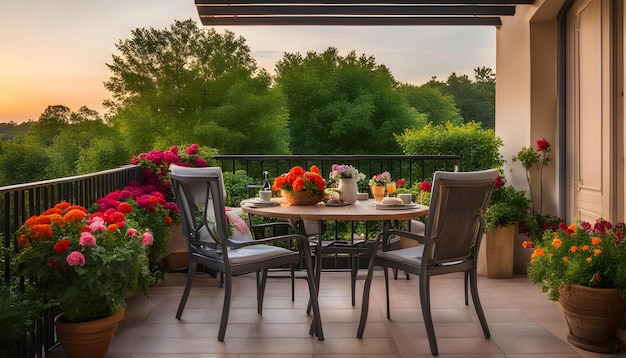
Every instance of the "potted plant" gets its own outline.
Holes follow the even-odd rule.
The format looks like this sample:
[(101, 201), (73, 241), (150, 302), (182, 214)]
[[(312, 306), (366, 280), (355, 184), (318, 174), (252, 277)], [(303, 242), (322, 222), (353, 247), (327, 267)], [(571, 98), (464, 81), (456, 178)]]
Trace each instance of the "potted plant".
[(491, 198), (490, 203), (486, 211), (483, 215), (483, 221), (486, 234), (482, 250), (479, 251), (484, 258), (486, 276), (490, 278), (511, 278), (513, 274), (515, 229), (517, 224), (527, 220), (530, 202), (524, 191), (520, 191), (509, 185), (505, 185), (505, 179), (500, 176), (497, 180)]
[(387, 184), (392, 181), (390, 172), (385, 172), (378, 174), (374, 175), (369, 181), (370, 189), (375, 200), (378, 201), (382, 201), (384, 197)]
[(292, 205), (313, 205), (319, 203), (323, 198), (326, 185), (325, 179), (320, 174), (320, 170), (316, 165), (310, 167), (310, 171), (305, 171), (302, 167), (296, 166), (290, 169), (288, 173), (285, 173), (275, 178), (271, 189), (275, 191), (280, 191), (282, 196)]
[(527, 274), (532, 282), (539, 285), (543, 291), (548, 293), (549, 300), (557, 300), (561, 303), (570, 331), (567, 341), (580, 348), (597, 352), (610, 353), (616, 352), (620, 344), (615, 335), (616, 330), (622, 322), (626, 311), (626, 245), (624, 239), (626, 235), (626, 225), (622, 223), (614, 225), (604, 220), (597, 220), (594, 226), (587, 222), (580, 222), (567, 226), (563, 223), (556, 231), (545, 231), (543, 240), (534, 242), (530, 265)]
[[(154, 240), (150, 231), (141, 232), (134, 228), (134, 224), (125, 215), (133, 210), (130, 204), (122, 203), (115, 209), (110, 209), (105, 212), (88, 213), (86, 208), (61, 202), (40, 215), (29, 218), (16, 233), (16, 239), (20, 249), (15, 258), (17, 275), (29, 277), (36, 277), (38, 288), (48, 302), (59, 306), (62, 313), (55, 322), (58, 337), (68, 357), (104, 357), (116, 328), (124, 313), (126, 291), (135, 291), (140, 285), (146, 292), (154, 281), (149, 270), (146, 249)], [(101, 343), (82, 336), (88, 333), (101, 333), (101, 331), (110, 332)]]
[(155, 246), (150, 251), (151, 266), (158, 277), (160, 271), (153, 268), (160, 267), (161, 257), (165, 256), (167, 268), (172, 271), (186, 269), (188, 257), (187, 240), (182, 233), (182, 228), (180, 224), (180, 218), (169, 178), (169, 168), (171, 164), (188, 167), (205, 167), (209, 165), (207, 160), (213, 153), (210, 148), (201, 147), (197, 144), (192, 144), (182, 150), (177, 146), (173, 146), (166, 150), (154, 150), (131, 157), (131, 164), (137, 165), (142, 169), (143, 183), (141, 190), (143, 195), (152, 194), (156, 191), (162, 194), (166, 204), (163, 204), (161, 198), (157, 198), (160, 204), (165, 210), (169, 211), (168, 216), (171, 220), (169, 230), (161, 227), (161, 210), (157, 208), (157, 218), (154, 217), (152, 208), (147, 208), (146, 222), (155, 222), (159, 229), (151, 228), (156, 240)]

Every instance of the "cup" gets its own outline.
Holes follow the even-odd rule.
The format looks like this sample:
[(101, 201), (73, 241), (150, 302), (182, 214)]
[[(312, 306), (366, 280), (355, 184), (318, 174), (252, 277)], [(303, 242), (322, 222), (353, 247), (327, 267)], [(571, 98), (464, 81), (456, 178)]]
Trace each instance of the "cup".
[(259, 191), (259, 197), (261, 201), (271, 201), (272, 195), (272, 191), (266, 190), (263, 190)]
[(397, 197), (402, 200), (402, 203), (405, 204), (410, 204), (412, 200), (412, 194), (410, 193), (399, 193), (401, 194), (397, 194)]

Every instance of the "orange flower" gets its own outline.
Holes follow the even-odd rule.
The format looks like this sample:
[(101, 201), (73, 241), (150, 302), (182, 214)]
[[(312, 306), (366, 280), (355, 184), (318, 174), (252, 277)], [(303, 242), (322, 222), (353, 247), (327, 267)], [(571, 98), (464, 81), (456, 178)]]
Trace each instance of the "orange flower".
[(573, 246), (570, 248), (570, 252), (575, 253), (576, 253), (578, 249), (577, 246)]
[(23, 234), (18, 237), (17, 240), (18, 243), (21, 248), (25, 248), (28, 247), (29, 243), (29, 240), (27, 236)]
[(55, 207), (56, 208), (51, 208), (43, 212), (41, 215), (46, 215), (57, 214), (61, 215), (63, 212), (64, 211), (60, 209)]
[(37, 224), (29, 228), (29, 232), (32, 239), (35, 240), (49, 239), (53, 237), (53, 231), (50, 226), (51, 225), (45, 224)]
[(559, 238), (553, 240), (552, 245), (556, 248), (560, 248), (561, 244), (562, 246), (562, 242)]
[(78, 222), (82, 220), (86, 217), (86, 213), (78, 209), (73, 209), (69, 211), (64, 215), (64, 219), (69, 223)]
[(108, 224), (107, 230), (110, 232), (115, 232), (118, 228), (119, 227), (115, 224), (110, 224), (109, 226)]
[(544, 256), (544, 251), (540, 248), (536, 248), (534, 251), (535, 254), (540, 257), (543, 256)]
[(563, 261), (568, 262), (569, 261), (569, 257), (568, 256), (564, 256), (563, 259)]
[(602, 240), (600, 240), (602, 239), (598, 237), (594, 237), (592, 240), (592, 245), (596, 245), (600, 244)]
[(584, 251), (588, 251), (590, 249), (589, 245), (583, 245), (581, 249)]
[(568, 227), (569, 232), (573, 235), (574, 234), (575, 234), (577, 227), (577, 225), (575, 224), (570, 224)]
[(600, 249), (594, 249), (593, 251), (595, 255), (598, 255), (602, 253), (602, 250)]
[(56, 204), (54, 208), (62, 210), (66, 210), (67, 208), (71, 206), (71, 204), (65, 201), (64, 201), (57, 204)]
[(592, 258), (591, 257), (587, 257), (586, 260), (586, 262), (591, 263), (592, 262)]
[(61, 225), (65, 222), (64, 218), (60, 215), (55, 213), (56, 214), (51, 214), (47, 215), (48, 219), (49, 219), (51, 224)]

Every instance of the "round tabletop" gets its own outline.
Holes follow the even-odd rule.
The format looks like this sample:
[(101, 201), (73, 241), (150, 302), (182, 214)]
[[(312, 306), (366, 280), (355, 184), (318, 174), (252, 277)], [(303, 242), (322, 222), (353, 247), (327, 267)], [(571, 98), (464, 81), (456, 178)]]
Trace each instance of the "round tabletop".
[(247, 199), (241, 202), (241, 207), (244, 212), (255, 215), (292, 220), (316, 220), (361, 221), (378, 220), (382, 221), (391, 220), (407, 220), (428, 214), (429, 207), (417, 204), (405, 205), (382, 205), (376, 202), (372, 199), (364, 200), (358, 200), (356, 203), (342, 206), (334, 206), (326, 205), (322, 202), (315, 205), (291, 205), (279, 196), (271, 199), (280, 205), (271, 206), (261, 202), (256, 198)]

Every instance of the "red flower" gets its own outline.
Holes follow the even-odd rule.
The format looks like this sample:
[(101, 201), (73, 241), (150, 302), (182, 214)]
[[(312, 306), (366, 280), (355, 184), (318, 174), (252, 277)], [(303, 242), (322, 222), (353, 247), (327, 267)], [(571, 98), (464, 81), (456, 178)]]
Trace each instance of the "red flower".
[(396, 186), (398, 187), (402, 187), (404, 185), (405, 181), (405, 179), (399, 179), (398, 181), (397, 179)]
[(537, 151), (540, 152), (548, 152), (550, 149), (550, 145), (548, 141), (544, 138), (545, 139), (540, 139), (536, 141), (537, 147)]
[(118, 206), (118, 211), (122, 213), (129, 213), (133, 211), (132, 206), (127, 202), (121, 202)]
[(70, 242), (66, 239), (62, 239), (54, 245), (53, 249), (59, 254), (60, 254), (69, 248), (70, 244)]
[(500, 176), (499, 175), (496, 179), (494, 186), (497, 190), (497, 188), (501, 188), (504, 184), (504, 179)]
[(432, 185), (430, 182), (424, 181), (425, 182), (421, 182), (419, 186), (420, 190), (425, 191), (423, 192), (428, 192), (430, 193), (432, 189)]

